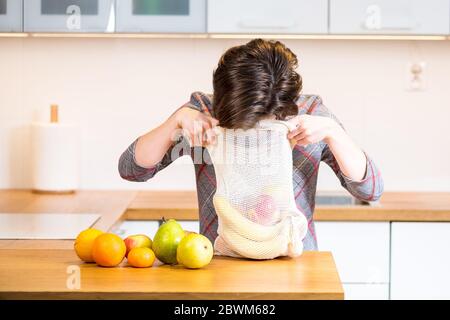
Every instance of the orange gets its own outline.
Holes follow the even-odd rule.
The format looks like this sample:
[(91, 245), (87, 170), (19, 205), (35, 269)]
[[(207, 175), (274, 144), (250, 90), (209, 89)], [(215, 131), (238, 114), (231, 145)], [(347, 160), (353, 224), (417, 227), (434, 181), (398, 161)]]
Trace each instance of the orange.
[(154, 253), (150, 248), (146, 247), (139, 247), (137, 248), (133, 248), (128, 254), (128, 262), (131, 266), (136, 267), (144, 268), (147, 267), (151, 267), (153, 264), (155, 259), (155, 255)]
[(99, 265), (105, 267), (112, 267), (116, 266), (121, 263), (125, 255), (126, 251), (126, 247), (124, 241), (118, 236), (114, 234), (108, 233), (104, 233), (96, 238), (93, 245), (92, 251), (92, 255), (95, 262)]
[(81, 232), (77, 237), (74, 244), (74, 248), (76, 253), (80, 259), (86, 262), (94, 262), (92, 255), (92, 249), (95, 239), (104, 232), (96, 229), (90, 228)]

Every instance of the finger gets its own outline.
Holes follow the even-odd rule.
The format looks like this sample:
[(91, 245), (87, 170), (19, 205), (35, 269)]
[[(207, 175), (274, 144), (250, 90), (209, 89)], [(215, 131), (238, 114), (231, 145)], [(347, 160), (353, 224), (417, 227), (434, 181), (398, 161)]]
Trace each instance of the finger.
[(203, 125), (203, 139), (206, 144), (211, 142), (212, 131), (212, 126), (210, 122), (204, 122)]
[(194, 129), (191, 127), (185, 127), (183, 130), (183, 136), (187, 139), (189, 144), (191, 147), (194, 146), (195, 139), (194, 134)]
[(191, 146), (197, 146), (198, 144), (198, 129), (192, 128), (189, 132), (189, 137), (191, 144)]
[(305, 136), (298, 140), (298, 143), (302, 145), (307, 145), (316, 143), (320, 141), (321, 139), (321, 137), (317, 134), (309, 134)]
[(303, 131), (296, 136), (295, 137), (295, 138), (297, 141), (302, 140), (309, 137), (309, 132), (306, 130)]
[(204, 138), (204, 130), (203, 128), (205, 121), (199, 120), (195, 120), (193, 124), (192, 132), (194, 139), (194, 145), (197, 146), (201, 146), (203, 142)]
[(289, 123), (294, 127), (298, 127), (299, 121), (299, 116), (294, 116), (294, 117), (286, 121)]
[(214, 128), (210, 128), (205, 131), (205, 132), (207, 139), (207, 143), (211, 143), (211, 144), (215, 143), (216, 133)]
[(215, 131), (213, 130), (211, 130), (210, 143), (211, 144), (215, 145), (217, 141), (217, 136)]
[(205, 130), (204, 134), (205, 138), (204, 140), (206, 141), (203, 141), (207, 144), (211, 143), (210, 142), (210, 130), (208, 129), (209, 130)]
[(212, 127), (214, 127), (218, 125), (219, 123), (220, 122), (216, 119), (212, 117), (210, 117), (210, 122)]
[(193, 146), (193, 134), (189, 131), (185, 129), (184, 128), (182, 133), (184, 138), (186, 139), (190, 146)]
[(206, 143), (208, 144), (212, 143), (213, 137), (213, 133), (211, 129), (209, 129), (205, 131), (206, 139)]
[(288, 133), (288, 137), (289, 139), (294, 138), (296, 138), (296, 136), (300, 135), (305, 133), (306, 129), (307, 128), (302, 127), (298, 127), (298, 128)]
[(293, 139), (291, 139), (289, 140), (291, 148), (291, 149), (295, 149), (294, 148), (297, 144), (297, 140)]
[(203, 128), (202, 128), (200, 129), (199, 129), (196, 135), (197, 141), (197, 145), (199, 146), (203, 145), (204, 141), (205, 141), (205, 137)]

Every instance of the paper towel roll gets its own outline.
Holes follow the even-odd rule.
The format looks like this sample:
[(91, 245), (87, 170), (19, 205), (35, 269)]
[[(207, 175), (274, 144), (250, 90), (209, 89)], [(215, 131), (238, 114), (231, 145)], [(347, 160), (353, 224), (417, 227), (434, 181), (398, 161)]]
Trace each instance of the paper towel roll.
[(74, 191), (78, 188), (79, 182), (80, 152), (80, 139), (79, 128), (75, 125), (59, 123), (32, 123), (32, 153), (31, 157), (33, 178), (32, 176), (33, 189), (36, 191), (51, 192), (69, 192)]

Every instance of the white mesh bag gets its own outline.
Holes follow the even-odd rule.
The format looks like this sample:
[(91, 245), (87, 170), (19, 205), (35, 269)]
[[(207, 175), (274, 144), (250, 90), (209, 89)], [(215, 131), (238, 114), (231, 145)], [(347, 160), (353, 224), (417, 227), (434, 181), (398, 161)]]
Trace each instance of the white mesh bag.
[(292, 172), (293, 165), (292, 158), (292, 150), (287, 135), (289, 129), (288, 122), (275, 120), (261, 120), (254, 128), (246, 130), (225, 129), (220, 127), (216, 128), (216, 143), (207, 146), (215, 171), (217, 183), (217, 188), (213, 201), (218, 218), (218, 236), (214, 244), (215, 254), (236, 257), (242, 257), (254, 259), (271, 259), (281, 256), (289, 256), (293, 257), (301, 255), (303, 248), (302, 241), (307, 231), (307, 222), (303, 213), (298, 210), (294, 198)]

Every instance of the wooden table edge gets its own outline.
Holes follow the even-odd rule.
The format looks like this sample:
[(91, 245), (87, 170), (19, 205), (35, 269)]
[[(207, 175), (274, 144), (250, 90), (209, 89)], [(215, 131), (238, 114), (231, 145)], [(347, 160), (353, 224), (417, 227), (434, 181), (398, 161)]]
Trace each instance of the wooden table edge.
[(4, 291), (0, 291), (0, 300), (44, 300), (48, 299), (55, 300), (99, 300), (103, 299), (110, 300), (344, 300), (344, 291), (330, 292), (289, 293), (268, 293), (254, 292), (242, 293), (220, 292), (160, 292), (156, 293), (148, 292), (84, 292), (68, 291), (36, 292)]

